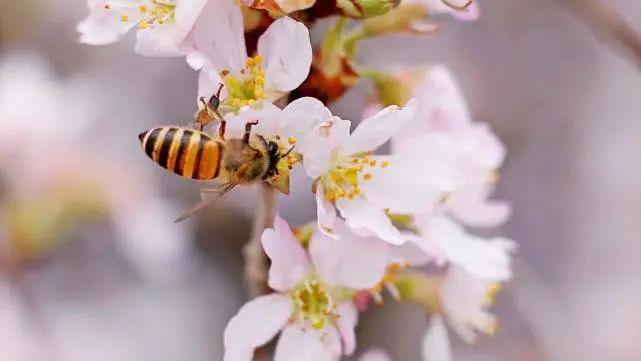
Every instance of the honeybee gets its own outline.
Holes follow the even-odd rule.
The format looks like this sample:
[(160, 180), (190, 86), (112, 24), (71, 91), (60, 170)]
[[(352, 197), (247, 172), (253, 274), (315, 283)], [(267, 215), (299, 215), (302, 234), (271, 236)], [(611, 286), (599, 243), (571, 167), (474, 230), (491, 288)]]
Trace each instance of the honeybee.
[[(289, 173), (292, 163), (288, 158), (293, 148), (281, 153), (279, 144), (275, 141), (265, 139), (262, 135), (250, 133), (252, 127), (258, 121), (246, 123), (244, 136), (240, 139), (224, 139), (225, 122), (223, 118), (219, 132), (219, 136), (215, 139), (203, 131), (188, 128), (168, 126), (153, 128), (140, 134), (139, 139), (146, 154), (160, 166), (178, 175), (195, 180), (220, 180), (220, 187), (204, 188), (202, 192), (224, 194), (236, 186), (262, 181), (269, 184), (284, 194), (289, 194)], [(216, 197), (206, 198), (176, 220), (176, 222), (183, 220), (213, 203)]]

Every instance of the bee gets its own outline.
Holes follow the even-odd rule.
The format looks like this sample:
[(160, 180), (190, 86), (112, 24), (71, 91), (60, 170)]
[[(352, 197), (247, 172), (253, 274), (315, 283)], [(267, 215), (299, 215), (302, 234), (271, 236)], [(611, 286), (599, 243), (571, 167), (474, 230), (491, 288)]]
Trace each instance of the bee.
[[(140, 134), (139, 139), (146, 154), (155, 162), (165, 169), (186, 178), (202, 181), (220, 179), (220, 187), (202, 189), (204, 193), (212, 193), (224, 194), (236, 186), (249, 184), (260, 181), (266, 182), (284, 194), (289, 194), (289, 171), (292, 165), (287, 158), (294, 147), (282, 153), (278, 142), (266, 139), (261, 135), (251, 133), (251, 128), (259, 122), (247, 122), (243, 137), (239, 139), (225, 139), (225, 120), (221, 118), (218, 138), (214, 138), (202, 131), (188, 128), (168, 126), (153, 128)], [(176, 220), (177, 222), (183, 220), (211, 204), (217, 197), (205, 199)]]
[(216, 120), (221, 120), (222, 122), (223, 118), (219, 111), (220, 103), (220, 95), (224, 84), (221, 83), (216, 93), (211, 96), (207, 102), (204, 97), (199, 98), (203, 106), (202, 109), (198, 110), (194, 116), (194, 127), (202, 131), (209, 124)]

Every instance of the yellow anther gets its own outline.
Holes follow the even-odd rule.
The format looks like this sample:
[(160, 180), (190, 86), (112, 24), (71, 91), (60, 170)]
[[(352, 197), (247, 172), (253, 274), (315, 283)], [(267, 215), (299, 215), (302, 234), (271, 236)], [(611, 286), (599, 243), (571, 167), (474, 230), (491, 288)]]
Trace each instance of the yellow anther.
[(263, 59), (262, 55), (256, 55), (255, 57), (254, 55), (254, 60), (256, 64), (257, 65), (261, 65), (261, 64), (263, 60)]
[(292, 145), (295, 144), (296, 144), (297, 140), (295, 137), (289, 137), (288, 139), (288, 143)]
[(141, 29), (145, 29), (149, 27), (149, 23), (145, 20), (143, 20), (138, 24), (138, 28)]
[(369, 165), (373, 167), (376, 166), (377, 163), (376, 160), (371, 160), (369, 163)]
[(372, 179), (372, 175), (368, 173), (366, 175), (365, 173), (363, 177), (365, 180), (369, 180)]
[(381, 163), (381, 167), (384, 168), (388, 167), (389, 166), (389, 162), (388, 161), (384, 161)]
[(139, 7), (139, 12), (143, 14), (147, 12), (147, 7), (145, 5), (141, 4)]
[(122, 16), (121, 14), (120, 20), (123, 22), (128, 22), (129, 18), (127, 14), (123, 14)]

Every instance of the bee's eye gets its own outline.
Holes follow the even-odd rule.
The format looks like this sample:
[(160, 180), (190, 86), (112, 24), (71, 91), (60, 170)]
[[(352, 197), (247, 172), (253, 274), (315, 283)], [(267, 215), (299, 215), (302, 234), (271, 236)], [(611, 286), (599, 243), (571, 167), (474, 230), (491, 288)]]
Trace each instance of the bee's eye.
[(268, 147), (268, 152), (271, 154), (276, 154), (277, 152), (279, 147), (278, 147), (277, 143), (273, 142), (269, 142)]

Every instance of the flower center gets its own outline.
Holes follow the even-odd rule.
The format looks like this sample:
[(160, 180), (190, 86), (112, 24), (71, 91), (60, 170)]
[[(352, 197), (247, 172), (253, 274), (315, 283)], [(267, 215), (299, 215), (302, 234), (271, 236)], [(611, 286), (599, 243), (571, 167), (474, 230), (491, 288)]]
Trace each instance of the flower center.
[(292, 291), (292, 297), (295, 307), (295, 314), (299, 320), (307, 320), (311, 322), (311, 326), (316, 329), (322, 329), (329, 318), (334, 318), (338, 317), (335, 305), (329, 293), (324, 285), (313, 276), (310, 276)]
[(248, 105), (252, 105), (257, 101), (266, 98), (265, 91), (265, 71), (261, 66), (263, 56), (257, 55), (247, 59), (246, 66), (238, 75), (231, 75), (227, 70), (221, 73), (228, 93), (227, 97), (222, 104), (230, 107), (232, 111), (236, 111), (242, 107)]
[[(334, 166), (326, 173), (321, 177), (320, 181), (323, 186), (325, 196), (329, 201), (333, 201), (342, 198), (352, 199), (361, 194), (359, 183), (361, 179), (366, 181), (372, 178), (372, 174), (367, 172), (367, 168), (377, 166), (377, 161), (372, 159), (365, 155), (360, 156), (353, 156), (345, 157), (336, 161)], [(389, 166), (389, 162), (384, 161), (380, 163), (380, 167), (385, 168)]]
[[(171, 22), (175, 19), (176, 0), (150, 0), (137, 6), (137, 11), (140, 17), (138, 23), (138, 29), (144, 29)], [(122, 22), (127, 22), (131, 21), (128, 14), (123, 11), (123, 12), (120, 18)], [(117, 5), (114, 5), (107, 3), (104, 8), (117, 11)]]

